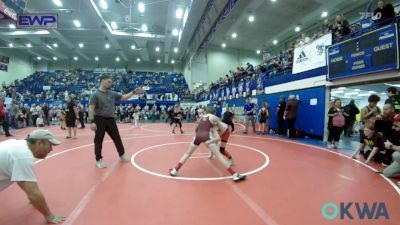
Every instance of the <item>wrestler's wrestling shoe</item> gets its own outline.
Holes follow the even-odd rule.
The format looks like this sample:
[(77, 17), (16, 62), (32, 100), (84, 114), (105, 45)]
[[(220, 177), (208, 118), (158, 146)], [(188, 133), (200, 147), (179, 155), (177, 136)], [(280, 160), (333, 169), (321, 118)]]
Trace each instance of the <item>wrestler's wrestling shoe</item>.
[(246, 175), (243, 175), (236, 173), (232, 176), (232, 178), (234, 182), (238, 182), (246, 179)]
[(174, 177), (177, 176), (177, 170), (174, 168), (173, 168), (169, 170), (169, 174)]

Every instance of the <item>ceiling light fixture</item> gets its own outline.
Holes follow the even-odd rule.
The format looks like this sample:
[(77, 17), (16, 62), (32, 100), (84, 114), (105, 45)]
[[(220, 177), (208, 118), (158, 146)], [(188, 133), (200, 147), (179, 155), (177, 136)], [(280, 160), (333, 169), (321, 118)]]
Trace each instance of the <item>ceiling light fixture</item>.
[(131, 49), (133, 50), (137, 47), (135, 45), (131, 45)]
[(43, 59), (39, 56), (35, 59), (39, 60)]
[(62, 7), (62, 3), (61, 0), (53, 0), (53, 2), (56, 6), (61, 7)]
[(175, 60), (171, 60), (171, 64), (174, 64), (175, 62)]
[(175, 54), (176, 53), (178, 52), (178, 48), (176, 46), (174, 49)]
[(328, 12), (327, 11), (323, 11), (325, 12), (322, 12), (321, 17), (327, 17), (328, 16)]
[(181, 19), (183, 16), (183, 9), (182, 8), (178, 8), (176, 11), (176, 18)]
[(136, 61), (139, 62), (142, 60), (139, 58), (138, 57)]
[(174, 36), (178, 36), (179, 34), (179, 33), (178, 29), (173, 29), (172, 32), (173, 37)]
[(78, 57), (75, 56), (74, 59), (76, 62), (78, 59)]
[(53, 60), (56, 61), (59, 59), (57, 57), (53, 57)]
[(142, 24), (141, 29), (143, 32), (147, 32), (148, 30), (148, 28), (146, 24)]
[(143, 2), (139, 2), (138, 5), (138, 9), (140, 13), (144, 13), (145, 10), (145, 6)]
[(120, 60), (119, 56), (118, 58), (117, 56), (116, 61), (119, 62)]
[(255, 18), (254, 16), (249, 16), (248, 20), (250, 21), (248, 22), (252, 22), (256, 19)]
[(26, 46), (29, 48), (33, 47), (32, 46), (29, 42)]
[(107, 49), (111, 48), (110, 47), (110, 46), (107, 42), (105, 45), (106, 50)]
[(295, 28), (295, 32), (300, 32), (301, 29), (300, 26), (296, 26)]
[(224, 44), (223, 42), (221, 46), (223, 47), (221, 48), (223, 48), (227, 47), (226, 46), (225, 42)]
[(237, 33), (232, 33), (232, 35), (231, 35), (233, 39), (237, 38)]
[(81, 24), (79, 20), (74, 20), (73, 22), (76, 27), (81, 27)]
[(79, 47), (82, 48), (84, 47), (84, 44), (83, 43), (79, 43)]
[(162, 61), (159, 59), (158, 58), (157, 63), (160, 63)]
[(360, 93), (358, 92), (349, 92), (347, 93), (343, 94), (347, 96), (353, 95), (357, 95)]
[(97, 62), (99, 59), (99, 57), (96, 56), (95, 59)]
[(278, 40), (274, 40), (273, 43), (274, 45), (278, 44)]
[(160, 51), (160, 48), (158, 46), (154, 49), (158, 52)]
[(257, 50), (256, 53), (259, 54), (261, 53), (261, 50)]
[(58, 46), (58, 44), (57, 43), (53, 43), (53, 45), (56, 49)]
[(9, 43), (9, 47), (11, 48), (15, 46), (11, 43)]
[(107, 0), (100, 0), (99, 3), (101, 8), (104, 9), (108, 9), (108, 5), (106, 1)]
[(9, 24), (9, 28), (12, 29), (16, 29), (16, 28), (15, 24)]
[(118, 28), (118, 26), (116, 22), (114, 21), (112, 21), (111, 24), (111, 26), (113, 30), (117, 30)]
[(336, 91), (332, 91), (331, 94), (340, 94), (345, 92), (342, 90), (338, 90)]

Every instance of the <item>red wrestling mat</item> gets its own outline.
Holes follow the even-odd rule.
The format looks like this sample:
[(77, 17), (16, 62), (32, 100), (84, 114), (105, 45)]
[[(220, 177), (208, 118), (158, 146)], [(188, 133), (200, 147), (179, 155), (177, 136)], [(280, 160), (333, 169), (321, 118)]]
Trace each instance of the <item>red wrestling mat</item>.
[[(202, 145), (181, 169), (176, 178), (168, 177), (168, 169), (176, 165), (179, 159), (186, 150), (194, 135), (194, 124), (183, 124), (184, 134), (171, 134), (172, 128), (165, 124), (142, 124), (141, 128), (134, 128), (130, 125), (120, 125), (119, 127), (127, 155), (132, 156), (132, 163), (121, 164), (114, 146), (107, 135), (103, 145), (103, 157), (109, 168), (97, 169), (95, 165), (93, 140), (95, 135), (89, 128), (78, 130), (78, 139), (64, 139), (67, 133), (54, 126), (49, 129), (64, 142), (55, 148), (45, 160), (37, 162), (35, 166), (40, 186), (52, 211), (56, 214), (67, 216), (67, 221), (63, 224), (88, 225), (242, 225), (254, 225), (269, 224), (273, 225), (360, 224), (397, 224), (400, 220), (400, 193), (398, 187), (368, 167), (345, 156), (327, 149), (267, 136), (239, 135), (232, 135), (226, 149), (233, 155), (235, 162), (234, 170), (249, 174), (247, 180), (239, 183), (234, 183), (227, 172), (215, 159), (208, 159), (208, 150)], [(0, 193), (0, 225), (32, 225), (45, 224), (44, 217), (30, 205), (24, 193), (15, 184)], [(32, 129), (13, 131), (14, 138), (24, 138)]]

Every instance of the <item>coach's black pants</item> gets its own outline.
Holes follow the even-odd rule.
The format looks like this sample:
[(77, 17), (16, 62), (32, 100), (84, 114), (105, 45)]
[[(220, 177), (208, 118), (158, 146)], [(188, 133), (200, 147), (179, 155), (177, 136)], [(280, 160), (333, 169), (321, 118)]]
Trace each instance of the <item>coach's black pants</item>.
[(95, 133), (95, 140), (94, 138), (95, 146), (95, 151), (96, 161), (102, 159), (102, 146), (105, 134), (105, 131), (111, 137), (116, 147), (119, 154), (119, 156), (121, 156), (125, 153), (121, 138), (114, 118), (106, 118), (98, 116), (95, 116), (94, 119), (97, 129)]

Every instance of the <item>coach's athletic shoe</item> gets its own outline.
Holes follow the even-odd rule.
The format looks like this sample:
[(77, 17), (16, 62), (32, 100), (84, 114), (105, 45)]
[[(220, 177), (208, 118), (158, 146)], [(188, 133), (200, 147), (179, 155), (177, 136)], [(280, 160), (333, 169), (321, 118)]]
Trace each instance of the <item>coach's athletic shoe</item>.
[(228, 162), (230, 166), (233, 166), (234, 165), (234, 161), (233, 158), (229, 158), (231, 159), (228, 159)]
[(125, 154), (121, 156), (120, 157), (121, 162), (128, 163), (130, 162), (130, 160)]
[(234, 182), (238, 182), (246, 179), (246, 175), (242, 175), (237, 173), (235, 173), (232, 178)]
[(174, 168), (173, 168), (169, 170), (169, 174), (174, 177), (177, 175), (177, 170)]
[(101, 159), (96, 162), (96, 167), (99, 168), (105, 168), (108, 166), (104, 163), (103, 159)]

